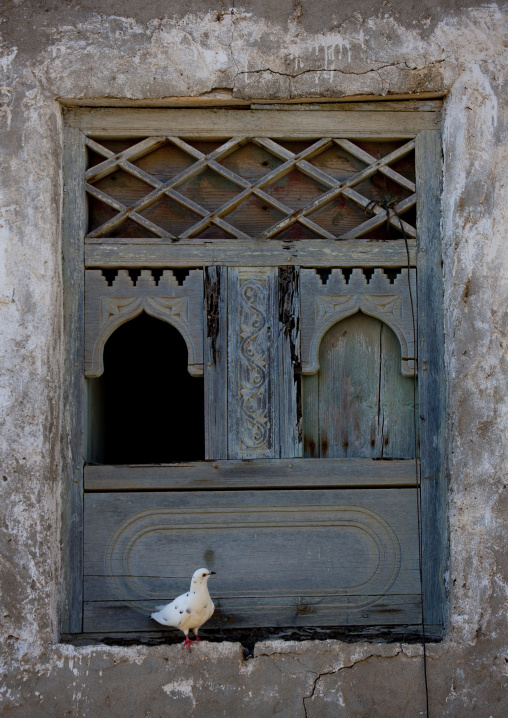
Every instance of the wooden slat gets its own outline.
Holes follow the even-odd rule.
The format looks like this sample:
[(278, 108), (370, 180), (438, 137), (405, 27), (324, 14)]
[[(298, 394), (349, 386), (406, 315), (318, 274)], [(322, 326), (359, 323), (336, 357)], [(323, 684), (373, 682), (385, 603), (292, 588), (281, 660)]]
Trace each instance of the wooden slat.
[(187, 490), (254, 488), (301, 488), (322, 486), (327, 487), (406, 487), (415, 486), (415, 463), (410, 460), (336, 459), (322, 459), (318, 461), (311, 459), (274, 459), (249, 461), (234, 460), (185, 463), (156, 466), (85, 466), (85, 491), (160, 490)]
[[(311, 158), (323, 150), (332, 141), (328, 140), (319, 140), (301, 152), (297, 155), (287, 150), (271, 140), (264, 140), (260, 138), (253, 138), (254, 143), (266, 149), (276, 156), (288, 160), (280, 166), (265, 174), (260, 178), (252, 183), (244, 179), (235, 173), (210, 160), (214, 156), (223, 158), (246, 143), (247, 138), (233, 140), (223, 145), (210, 155), (207, 161), (208, 166), (244, 190), (190, 227), (180, 236), (184, 238), (193, 237), (203, 232), (212, 222), (235, 237), (242, 239), (250, 239), (249, 235), (228, 223), (223, 219), (248, 199), (255, 193), (287, 216), (292, 214), (293, 210), (262, 192), (260, 188), (270, 188), (273, 183), (287, 174), (294, 169), (296, 160), (300, 157)], [(335, 239), (333, 235), (307, 219), (307, 225), (320, 237)], [(328, 178), (329, 186), (336, 185), (336, 180)], [(264, 236), (264, 231), (255, 231), (255, 235)], [(312, 174), (314, 168), (306, 162), (310, 169), (308, 173)]]
[[(275, 240), (258, 241), (254, 240), (237, 241), (221, 240), (189, 240), (170, 243), (137, 240), (130, 239), (123, 242), (119, 240), (109, 243), (98, 244), (88, 241), (85, 248), (85, 262), (87, 267), (193, 267), (207, 265), (243, 266), (248, 256), (250, 266), (275, 266), (292, 264), (309, 267), (401, 267), (408, 266), (404, 240), (356, 240), (341, 241), (321, 240), (303, 240), (290, 242)], [(408, 240), (410, 251), (411, 265), (416, 267), (416, 240)]]
[[(304, 632), (308, 640), (321, 640), (326, 639), (347, 641), (400, 642), (408, 643), (421, 642), (423, 633), (421, 624), (387, 625), (381, 623), (376, 624), (320, 627), (305, 627)], [(102, 632), (88, 631), (80, 635), (62, 634), (61, 641), (78, 647), (96, 645), (110, 638), (117, 645), (125, 645), (124, 641), (135, 642), (139, 629), (135, 631), (117, 631), (111, 630)], [(241, 642), (253, 640), (253, 628), (238, 629), (222, 626), (213, 630), (204, 625), (200, 631), (201, 639), (213, 643), (221, 643), (228, 640)], [(148, 646), (183, 644), (181, 632), (161, 627), (144, 634), (142, 644)], [(269, 637), (280, 640), (293, 640), (295, 631), (292, 626), (274, 628), (265, 628), (255, 635), (261, 640), (265, 640)], [(443, 625), (428, 625), (424, 628), (426, 641), (439, 642), (443, 637)]]
[(308, 491), (191, 492), (88, 494), (85, 503), (85, 573), (93, 612), (87, 615), (86, 630), (109, 630), (94, 613), (92, 604), (113, 601), (117, 609), (110, 617), (109, 629), (126, 630), (121, 617), (128, 607), (148, 612), (167, 590), (167, 601), (188, 588), (189, 566), (205, 563), (218, 574), (209, 588), (226, 612), (228, 625), (354, 625), (362, 618), (378, 625), (379, 615), (386, 614), (388, 623), (415, 623), (419, 594), (418, 553), (415, 489), (358, 490)]
[(79, 127), (82, 131), (98, 139), (103, 138), (143, 137), (157, 135), (175, 135), (190, 139), (204, 137), (224, 138), (251, 133), (256, 136), (281, 138), (292, 137), (361, 137), (412, 138), (425, 129), (437, 129), (438, 113), (428, 112), (400, 112), (394, 113), (381, 110), (344, 112), (338, 109), (322, 113), (294, 111), (260, 110), (237, 110), (203, 109), (199, 111), (188, 109), (161, 110), (155, 109), (125, 109), (121, 111), (105, 108), (92, 109), (77, 109), (67, 112), (67, 119), (70, 125)]
[(383, 99), (372, 102), (353, 102), (345, 98), (341, 101), (328, 100), (310, 101), (305, 104), (298, 104), (298, 101), (290, 103), (282, 103), (274, 102), (270, 104), (261, 102), (250, 105), (251, 109), (264, 110), (297, 111), (331, 111), (354, 112), (358, 111), (371, 112), (381, 111), (400, 112), (439, 112), (442, 107), (443, 101), (434, 99), (422, 100), (401, 100), (391, 101)]
[(227, 267), (217, 267), (205, 267), (204, 272), (205, 332), (203, 340), (204, 346), (205, 402), (205, 455), (207, 459), (227, 459), (227, 437), (228, 411), (227, 390), (228, 386), (227, 355)]
[(134, 100), (122, 98), (59, 98), (59, 102), (66, 108), (80, 107), (139, 108), (206, 108), (223, 106), (227, 107), (234, 106), (255, 109), (288, 109), (311, 110), (331, 108), (346, 111), (356, 109), (370, 111), (380, 110), (426, 112), (437, 111), (442, 107), (444, 94), (439, 92), (397, 93), (391, 94), (388, 101), (385, 96), (375, 95), (355, 95), (342, 98), (321, 98), (303, 97), (282, 102), (278, 100), (266, 100), (253, 103), (249, 100), (232, 97), (230, 92), (216, 94), (213, 98), (192, 96)]
[[(363, 161), (368, 164), (373, 164), (377, 159), (348, 140), (336, 140), (337, 144), (353, 156)], [(416, 190), (415, 184), (388, 166), (383, 165), (379, 168), (380, 173), (388, 177), (407, 189), (414, 193)]]
[[(405, 156), (414, 149), (414, 141), (410, 141), (364, 169), (354, 174), (346, 180), (339, 182), (320, 170), (314, 168), (308, 163), (302, 163), (301, 169), (318, 181), (322, 181), (326, 178), (326, 182), (331, 188), (326, 192), (313, 201), (307, 204), (289, 217), (283, 219), (258, 236), (261, 238), (272, 237), (293, 224), (298, 216), (308, 216), (327, 205), (341, 194), (346, 194), (354, 200), (357, 195), (347, 192), (378, 172), (380, 168)], [(369, 199), (361, 197), (360, 204), (364, 206), (369, 204)]]
[(440, 135), (436, 132), (423, 132), (417, 137), (416, 148), (417, 188), (419, 198), (418, 221), (420, 240), (418, 258), (418, 304), (420, 308), (418, 324), (419, 344), (420, 409), (421, 461), (422, 536), (424, 603), (425, 623), (444, 624), (445, 590), (445, 575), (448, 551), (446, 509), (445, 453), (446, 422), (445, 407), (443, 284), (440, 224), (440, 205), (442, 189), (442, 160)]
[[(350, 231), (345, 233), (341, 238), (345, 240), (350, 239), (359, 238), (388, 221), (392, 227), (400, 231), (401, 227), (401, 222), (407, 237), (416, 237), (416, 232), (415, 228), (397, 216), (392, 209), (387, 213), (383, 208), (376, 204), (372, 205), (367, 199), (350, 190), (343, 193), (355, 201), (366, 209), (371, 206), (371, 211), (375, 216), (359, 225)], [(394, 208), (398, 214), (416, 205), (416, 194), (414, 194), (398, 203)]]
[(63, 298), (63, 329), (65, 346), (62, 379), (62, 406), (63, 410), (62, 429), (66, 439), (62, 444), (62, 572), (62, 596), (60, 610), (62, 632), (79, 633), (82, 628), (82, 533), (83, 475), (82, 423), (83, 405), (83, 342), (84, 338), (83, 321), (83, 245), (82, 238), (86, 228), (84, 181), (85, 159), (85, 138), (77, 128), (64, 128), (64, 170), (62, 236), (63, 262), (62, 266)]
[(104, 147), (100, 144), (95, 141), (91, 138), (87, 137), (85, 142), (86, 146), (99, 155), (108, 159), (116, 155), (114, 152)]
[[(338, 601), (331, 598), (324, 599), (305, 596), (257, 600), (253, 598), (231, 599), (213, 599), (217, 610), (200, 632), (200, 636), (224, 628), (280, 627), (329, 626), (353, 626), (384, 625), (391, 626), (417, 622), (419, 620), (420, 602), (419, 596), (411, 595), (388, 596), (368, 609), (343, 609)], [(133, 602), (127, 605), (118, 601), (92, 601), (84, 603), (84, 632), (139, 631), (137, 632), (159, 631), (158, 624), (149, 618), (150, 612), (164, 603), (165, 599), (157, 603)], [(175, 635), (181, 642), (183, 634), (172, 629), (166, 629), (165, 635)]]
[(121, 162), (126, 161), (134, 161), (163, 145), (167, 140), (163, 137), (149, 137), (116, 155), (115, 155), (92, 167), (86, 171), (85, 176), (87, 182), (91, 183), (99, 181), (100, 179), (117, 170)]

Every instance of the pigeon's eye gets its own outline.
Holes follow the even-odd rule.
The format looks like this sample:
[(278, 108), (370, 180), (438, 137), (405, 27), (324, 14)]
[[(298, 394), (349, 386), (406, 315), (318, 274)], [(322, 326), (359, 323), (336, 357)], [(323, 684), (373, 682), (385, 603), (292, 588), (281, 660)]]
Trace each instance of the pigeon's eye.
[(203, 572), (202, 577), (206, 577), (206, 573), (204, 573)]

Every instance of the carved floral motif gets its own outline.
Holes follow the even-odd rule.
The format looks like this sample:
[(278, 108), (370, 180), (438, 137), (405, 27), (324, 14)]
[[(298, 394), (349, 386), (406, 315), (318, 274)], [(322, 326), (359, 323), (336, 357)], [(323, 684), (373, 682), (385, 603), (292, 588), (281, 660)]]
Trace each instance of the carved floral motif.
[(266, 287), (261, 281), (254, 279), (243, 280), (241, 285), (239, 314), (240, 326), (239, 369), (241, 404), (244, 421), (242, 433), (242, 441), (247, 448), (259, 448), (266, 444), (268, 436), (267, 401), (268, 396), (267, 375), (267, 352)]

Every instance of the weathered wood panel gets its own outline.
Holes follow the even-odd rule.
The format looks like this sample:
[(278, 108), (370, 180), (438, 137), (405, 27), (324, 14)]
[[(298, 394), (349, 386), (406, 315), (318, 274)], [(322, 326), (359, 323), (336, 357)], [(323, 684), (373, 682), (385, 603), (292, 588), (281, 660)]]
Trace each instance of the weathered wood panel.
[(218, 267), (208, 267), (204, 268), (205, 335), (203, 339), (204, 345), (205, 406), (205, 459), (227, 459), (228, 415), (228, 316), (227, 267)]
[(359, 111), (372, 112), (380, 111), (401, 112), (440, 112), (443, 103), (442, 100), (431, 99), (425, 100), (399, 100), (395, 101), (383, 100), (371, 102), (356, 102), (346, 99), (342, 101), (321, 99), (318, 101), (310, 101), (306, 104), (298, 104), (298, 100), (291, 103), (279, 103), (275, 101), (271, 104), (267, 102), (262, 102), (251, 104), (251, 109), (264, 110), (293, 111), (307, 111), (311, 112), (320, 111), (330, 111), (355, 112)]
[[(122, 617), (131, 607), (149, 613), (154, 601), (169, 600), (187, 588), (189, 567), (203, 563), (217, 572), (211, 591), (226, 605), (229, 625), (288, 625), (294, 625), (297, 616), (305, 617), (299, 625), (326, 625), (355, 624), (370, 616), (371, 622), (379, 623), (379, 611), (385, 609), (389, 622), (415, 623), (414, 610), (419, 594), (418, 548), (415, 489), (387, 489), (382, 491), (357, 489), (332, 491), (171, 492), (146, 494), (118, 493), (87, 494), (85, 505), (85, 569), (88, 597), (86, 630), (126, 630)], [(110, 626), (94, 621), (105, 607), (110, 613)], [(247, 606), (259, 606), (257, 613), (242, 606), (244, 600)], [(163, 600), (164, 591), (171, 593)], [(320, 604), (325, 606), (321, 617)]]
[(70, 126), (77, 126), (85, 133), (98, 138), (146, 137), (152, 135), (180, 135), (187, 138), (213, 137), (220, 138), (248, 134), (279, 138), (328, 136), (339, 137), (369, 137), (408, 138), (415, 137), (420, 131), (437, 129), (439, 120), (438, 113), (422, 112), (390, 112), (379, 110), (356, 112), (330, 111), (323, 113), (314, 113), (294, 111), (260, 110), (231, 111), (218, 109), (202, 109), (198, 112), (191, 109), (124, 109), (121, 113), (114, 109), (100, 108), (92, 110), (77, 108), (68, 112), (66, 119)]
[(396, 336), (384, 323), (372, 317), (358, 313), (332, 326), (321, 341), (319, 356), (320, 369), (316, 379), (304, 376), (303, 389), (308, 416), (304, 417), (305, 457), (331, 457), (412, 458), (415, 452), (414, 417), (418, 410), (414, 403), (414, 379), (401, 374), (400, 345)]
[(347, 111), (353, 110), (364, 111), (409, 111), (414, 112), (439, 111), (442, 106), (444, 93), (428, 92), (421, 92), (416, 95), (406, 93), (390, 95), (390, 100), (376, 95), (349, 96), (344, 98), (320, 98), (304, 97), (282, 103), (276, 100), (271, 101), (266, 100), (255, 103), (241, 98), (221, 97), (176, 97), (161, 99), (146, 99), (139, 100), (120, 98), (102, 98), (98, 99), (90, 98), (83, 99), (75, 98), (59, 98), (59, 102), (66, 108), (83, 107), (88, 108), (92, 107), (127, 108), (156, 108), (179, 109), (187, 107), (196, 109), (200, 108), (242, 106), (248, 109), (271, 109), (326, 110), (329, 105), (331, 109)]
[(416, 485), (414, 461), (383, 461), (368, 459), (322, 459), (318, 461), (310, 459), (267, 459), (242, 461), (238, 460), (183, 463), (158, 466), (85, 466), (85, 491), (162, 490), (190, 490), (254, 488), (370, 487), (408, 487)]
[(275, 335), (274, 340), (279, 352), (278, 362), (279, 376), (273, 378), (279, 381), (279, 422), (280, 454), (281, 458), (290, 457), (300, 457), (302, 445), (301, 406), (300, 335), (300, 308), (299, 275), (298, 267), (282, 266), (278, 268), (278, 322), (275, 326)]
[[(333, 597), (311, 597), (304, 596), (264, 598), (262, 602), (253, 598), (222, 599), (212, 596), (217, 610), (199, 633), (203, 636), (207, 630), (214, 631), (223, 628), (281, 627), (328, 626), (392, 626), (418, 622), (420, 614), (420, 596), (408, 595), (388, 596), (366, 609), (345, 608), (340, 600)], [(107, 633), (125, 631), (159, 631), (159, 626), (148, 617), (157, 606), (167, 602), (165, 597), (161, 603), (131, 602), (127, 605), (117, 601), (86, 601), (84, 605), (84, 632), (102, 632)], [(172, 629), (166, 629), (166, 633), (183, 639), (183, 634)]]
[(425, 623), (444, 624), (445, 596), (445, 575), (448, 551), (446, 508), (445, 447), (446, 439), (444, 333), (442, 259), (440, 224), (440, 206), (442, 187), (442, 160), (440, 135), (436, 132), (423, 132), (418, 136), (416, 146), (417, 168), (417, 187), (420, 204), (418, 213), (419, 243), (418, 263), (419, 349), (421, 456), (422, 559), (422, 573), (424, 592), (424, 613)]
[(62, 231), (63, 260), (62, 264), (63, 298), (63, 329), (65, 348), (62, 375), (62, 428), (65, 439), (62, 443), (62, 550), (63, 588), (60, 609), (61, 627), (63, 632), (76, 633), (82, 630), (82, 568), (83, 434), (82, 426), (83, 408), (83, 259), (83, 237), (86, 225), (84, 188), (83, 181), (85, 162), (84, 136), (76, 128), (66, 128), (64, 140), (64, 168)]
[[(307, 267), (407, 267), (406, 247), (403, 240), (380, 241), (358, 240), (312, 240), (287, 241), (271, 240), (182, 240), (172, 243), (160, 241), (136, 239), (123, 243), (116, 239), (113, 244), (102, 239), (98, 245), (88, 240), (85, 247), (85, 263), (88, 268), (115, 267), (192, 267), (208, 265), (244, 266), (248, 256), (249, 266), (264, 266), (295, 265)], [(411, 266), (416, 266), (416, 240), (408, 239)]]

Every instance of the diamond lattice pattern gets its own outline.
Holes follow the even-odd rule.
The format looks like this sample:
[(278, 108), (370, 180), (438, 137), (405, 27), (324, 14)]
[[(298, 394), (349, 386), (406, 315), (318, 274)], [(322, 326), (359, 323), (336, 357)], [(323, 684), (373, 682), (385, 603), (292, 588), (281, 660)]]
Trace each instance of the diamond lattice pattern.
[(89, 241), (98, 241), (102, 238), (160, 238), (170, 240), (199, 238), (214, 239), (340, 239), (401, 237), (401, 224), (407, 237), (415, 237), (416, 197), (414, 179), (414, 140), (404, 143), (351, 141), (347, 139), (322, 138), (308, 141), (283, 141), (260, 137), (238, 137), (219, 142), (193, 141), (175, 137), (149, 137), (133, 144), (87, 139), (91, 167), (86, 172), (86, 189), (89, 199)]

